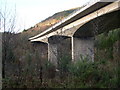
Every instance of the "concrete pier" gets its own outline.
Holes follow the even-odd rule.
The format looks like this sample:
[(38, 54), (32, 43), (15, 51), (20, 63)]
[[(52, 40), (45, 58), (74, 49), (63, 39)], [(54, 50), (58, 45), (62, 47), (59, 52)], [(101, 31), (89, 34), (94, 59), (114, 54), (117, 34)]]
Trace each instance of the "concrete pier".
[(57, 65), (58, 58), (57, 45), (57, 44), (48, 43), (48, 62), (49, 60), (52, 64)]
[(72, 37), (72, 61), (80, 60), (82, 58), (87, 58), (92, 61), (94, 61), (94, 39), (90, 37), (84, 38), (80, 38)]
[(60, 64), (60, 60), (64, 60), (66, 58), (70, 60), (71, 60), (72, 56), (71, 58), (71, 38), (65, 37), (61, 37), (63, 36), (59, 37), (54, 37), (54, 38), (53, 40), (53, 36), (51, 40), (49, 40), (48, 47), (48, 60), (52, 63), (53, 63), (57, 68), (58, 64)]

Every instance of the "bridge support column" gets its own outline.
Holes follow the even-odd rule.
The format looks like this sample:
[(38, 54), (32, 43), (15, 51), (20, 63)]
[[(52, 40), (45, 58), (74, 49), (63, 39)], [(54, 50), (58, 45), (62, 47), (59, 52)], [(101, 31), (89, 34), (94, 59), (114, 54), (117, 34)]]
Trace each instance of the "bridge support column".
[(72, 37), (72, 61), (80, 60), (80, 59), (84, 58), (88, 58), (90, 60), (94, 61), (94, 39), (89, 37), (85, 38), (80, 38)]
[(58, 54), (57, 49), (57, 44), (48, 43), (48, 60), (54, 64), (55, 65), (57, 65)]
[(71, 39), (67, 37), (59, 36), (60, 37), (54, 36), (54, 40), (52, 36), (52, 38), (53, 39), (49, 38), (48, 49), (48, 60), (52, 63), (57, 67), (59, 67), (60, 63), (61, 65), (61, 60), (67, 60), (65, 59), (69, 60), (67, 59), (71, 60)]

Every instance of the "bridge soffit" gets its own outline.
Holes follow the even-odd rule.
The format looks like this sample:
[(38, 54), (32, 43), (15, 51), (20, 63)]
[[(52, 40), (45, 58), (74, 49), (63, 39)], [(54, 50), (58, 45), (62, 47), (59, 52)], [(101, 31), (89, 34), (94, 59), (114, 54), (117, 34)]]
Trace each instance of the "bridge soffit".
[(109, 13), (103, 15), (90, 21), (86, 23), (82, 26), (75, 32), (74, 36), (79, 37), (85, 37), (89, 36), (89, 37), (97, 35), (106, 31), (106, 32), (112, 30), (119, 28), (120, 28), (120, 20), (119, 22), (120, 14), (120, 10), (119, 10)]
[[(98, 18), (99, 20), (99, 16), (100, 17), (113, 12), (116, 11), (120, 10), (120, 0), (119, 2), (115, 2), (109, 5), (94, 12), (76, 21), (78, 25), (79, 24), (81, 24), (76, 26), (78, 26), (77, 29), (72, 30), (74, 31), (72, 35), (73, 37), (75, 33), (79, 30), (81, 29), (79, 28), (81, 28), (86, 24), (92, 21), (93, 21), (93, 20)], [(86, 27), (86, 29), (89, 29), (89, 27)]]

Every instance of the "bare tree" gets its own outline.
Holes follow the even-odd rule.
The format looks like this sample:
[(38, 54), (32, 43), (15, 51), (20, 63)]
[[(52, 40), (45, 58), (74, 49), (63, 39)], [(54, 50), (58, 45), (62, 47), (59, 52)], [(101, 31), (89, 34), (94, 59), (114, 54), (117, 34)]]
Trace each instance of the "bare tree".
[(16, 15), (15, 16), (16, 12), (16, 7), (14, 10), (10, 10), (10, 7), (8, 10), (7, 6), (7, 2), (5, 1), (4, 1), (0, 3), (1, 4), (0, 11), (0, 32), (2, 32), (2, 77), (5, 78), (5, 64), (6, 60), (11, 59), (12, 59), (12, 57), (8, 57), (9, 50), (11, 47), (10, 43), (11, 43), (12, 40), (10, 39), (12, 38), (15, 31)]

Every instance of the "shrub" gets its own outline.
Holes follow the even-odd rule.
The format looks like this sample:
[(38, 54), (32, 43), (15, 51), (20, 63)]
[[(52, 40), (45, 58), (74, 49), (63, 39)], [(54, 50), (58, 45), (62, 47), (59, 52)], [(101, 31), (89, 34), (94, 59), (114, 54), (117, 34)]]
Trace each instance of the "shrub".
[(70, 57), (68, 56), (64, 56), (60, 58), (58, 62), (58, 69), (62, 72), (68, 72), (68, 65), (71, 61)]
[(43, 67), (43, 70), (46, 75), (45, 76), (46, 78), (50, 78), (51, 79), (55, 77), (55, 74), (56, 70), (55, 72), (56, 67), (53, 65), (55, 64), (53, 64), (49, 61), (46, 60), (46, 61)]
[[(112, 63), (109, 62), (109, 61), (102, 59), (101, 61), (93, 62), (91, 62), (87, 60), (80, 60), (76, 61), (73, 65), (72, 62), (69, 66), (69, 70), (70, 74), (74, 77), (73, 81), (74, 83), (77, 82), (74, 86), (77, 87), (100, 87), (98, 88), (105, 87), (117, 87), (118, 83), (118, 77), (116, 76), (117, 74), (116, 67), (112, 67)], [(80, 85), (82, 86), (79, 86)]]

